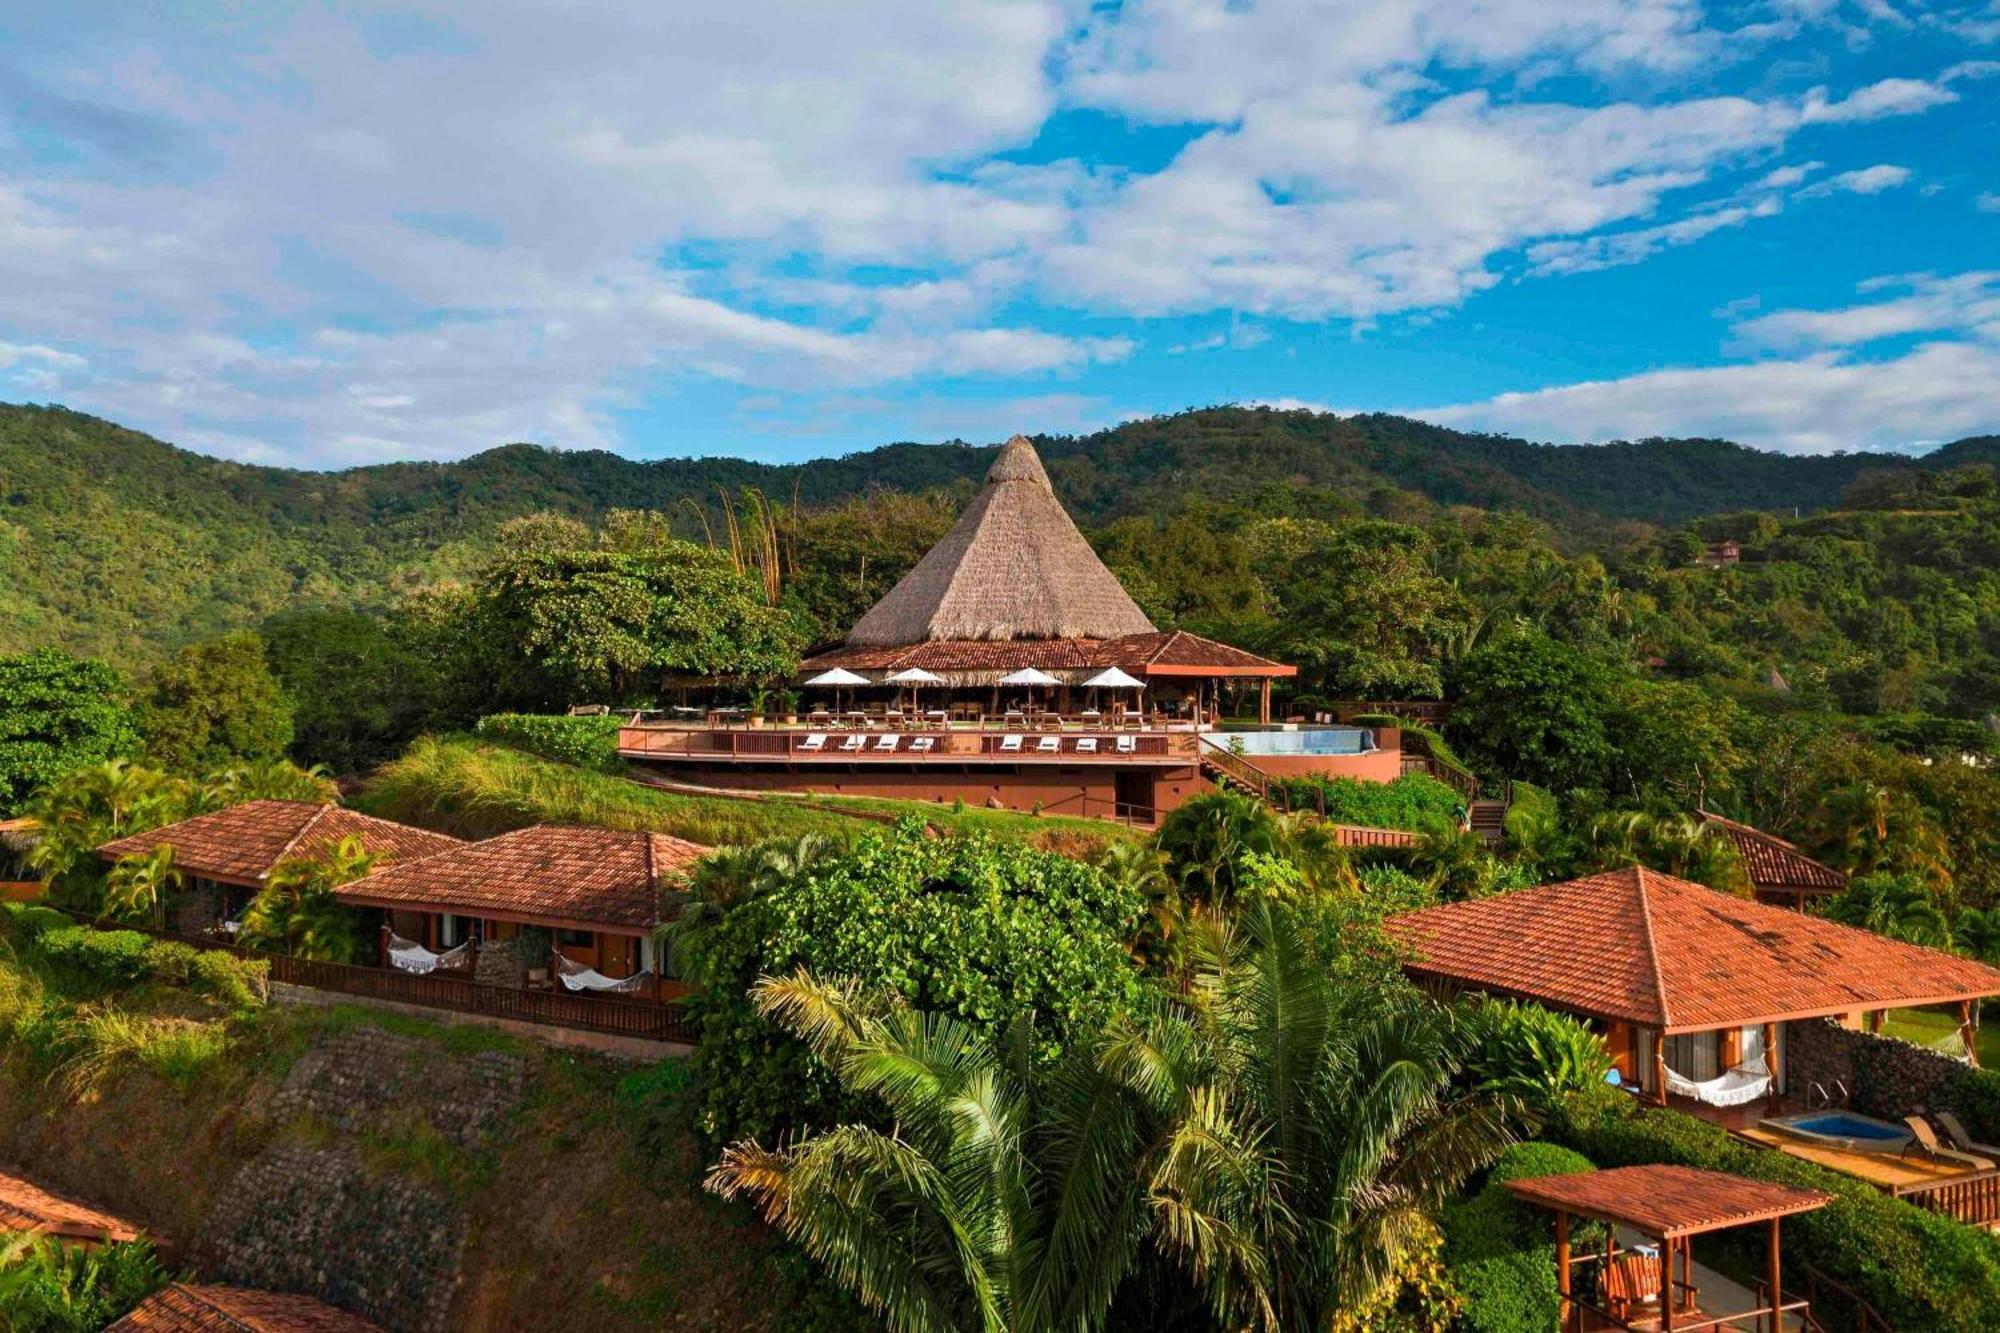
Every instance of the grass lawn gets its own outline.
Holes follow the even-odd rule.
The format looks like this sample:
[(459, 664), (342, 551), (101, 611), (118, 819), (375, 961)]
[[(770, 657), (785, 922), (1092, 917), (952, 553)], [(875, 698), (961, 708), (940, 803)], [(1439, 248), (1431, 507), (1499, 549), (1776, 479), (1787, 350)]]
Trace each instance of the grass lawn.
[[(1886, 1016), (1884, 1034), (1928, 1046), (1949, 1036), (1958, 1029), (1957, 1014), (1942, 1010), (1920, 1009), (1893, 1010)], [(2000, 1067), (2000, 1028), (1983, 1024), (1977, 1030), (1976, 1050), (1980, 1065), (1986, 1068)]]

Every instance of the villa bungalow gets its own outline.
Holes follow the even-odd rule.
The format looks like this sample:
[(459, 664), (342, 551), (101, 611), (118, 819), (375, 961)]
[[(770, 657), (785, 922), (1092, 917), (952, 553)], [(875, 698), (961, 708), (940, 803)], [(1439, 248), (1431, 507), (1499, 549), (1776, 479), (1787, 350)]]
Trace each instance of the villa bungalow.
[(11, 1174), (0, 1173), (0, 1233), (32, 1233), (80, 1244), (99, 1244), (132, 1241), (140, 1235), (140, 1228), (126, 1220), (54, 1194)]
[(277, 864), (291, 858), (323, 852), (351, 835), (383, 864), (411, 860), (464, 845), (458, 838), (364, 815), (334, 804), (276, 800), (255, 800), (106, 843), (97, 850), (104, 861), (115, 862), (129, 855), (149, 855), (161, 845), (172, 845), (175, 865), (188, 880), (187, 890), (169, 904), (169, 926), (189, 935), (212, 930), (236, 921)]
[(108, 1326), (106, 1333), (382, 1333), (376, 1324), (306, 1296), (232, 1287), (172, 1283), (152, 1295), (121, 1319)]
[(1758, 900), (1802, 910), (1807, 903), (1841, 893), (1847, 886), (1847, 876), (1810, 858), (1790, 842), (1766, 832), (1706, 811), (1699, 811), (1701, 821), (1724, 832), (1738, 853)]
[(41, 896), (44, 887), (37, 872), (28, 862), (28, 854), (39, 841), (40, 831), (38, 821), (28, 815), (0, 821), (0, 903), (30, 901)]
[[(523, 970), (550, 968), (549, 984), (580, 990), (660, 994), (659, 969), (651, 935), (661, 920), (661, 888), (710, 852), (708, 848), (666, 835), (589, 827), (535, 826), (399, 863), (335, 889), (335, 899), (354, 907), (378, 909), (384, 914), (383, 963), (414, 972), (462, 969), (485, 981), (519, 986)], [(519, 958), (494, 946), (517, 938), (526, 927), (551, 932), (554, 958)]]
[(898, 703), (842, 710), (838, 696), (797, 725), (717, 715), (703, 721), (631, 725), (620, 732), (620, 752), (665, 777), (717, 787), (795, 790), (944, 801), (1152, 822), (1224, 776), (1258, 790), (1274, 775), (1313, 772), (1392, 782), (1402, 770), (1396, 729), (1336, 728), (1235, 733), (1229, 746), (1212, 736), (1227, 693), (1254, 686), (1259, 719), (1271, 723), (1271, 682), (1295, 676), (1297, 668), (1184, 631), (1164, 631), (1155, 626), (1096, 554), (1064, 509), (1031, 443), (1018, 435), (1001, 450), (982, 487), (948, 534), (853, 626), (843, 643), (811, 656), (801, 666), (806, 685), (898, 696)]
[(1970, 1049), (1971, 1002), (2000, 993), (2000, 971), (1967, 959), (1717, 891), (1645, 868), (1629, 868), (1478, 900), (1448, 904), (1393, 916), (1384, 925), (1413, 954), (1405, 969), (1420, 981), (1533, 1001), (1586, 1020), (1601, 1034), (1623, 1081), (1664, 1103), (1669, 1092), (1709, 1106), (1745, 1105), (1786, 1091), (1788, 1031), (1807, 1020), (1834, 1019), (1847, 1026), (1876, 1025), (1885, 1010), (1924, 1006), (1955, 1006)]

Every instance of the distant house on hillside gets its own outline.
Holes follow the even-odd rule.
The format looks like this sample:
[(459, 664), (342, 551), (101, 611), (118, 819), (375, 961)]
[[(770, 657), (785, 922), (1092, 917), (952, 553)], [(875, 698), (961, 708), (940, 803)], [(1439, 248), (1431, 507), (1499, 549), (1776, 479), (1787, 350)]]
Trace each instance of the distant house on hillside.
[(1703, 822), (1724, 832), (1738, 852), (1757, 898), (1776, 905), (1802, 908), (1808, 900), (1825, 898), (1842, 892), (1847, 886), (1847, 876), (1812, 859), (1793, 844), (1777, 836), (1704, 810), (1697, 813)]
[(1720, 569), (1740, 563), (1742, 559), (1742, 545), (1732, 538), (1706, 544), (1697, 562), (1701, 566), (1712, 569)]

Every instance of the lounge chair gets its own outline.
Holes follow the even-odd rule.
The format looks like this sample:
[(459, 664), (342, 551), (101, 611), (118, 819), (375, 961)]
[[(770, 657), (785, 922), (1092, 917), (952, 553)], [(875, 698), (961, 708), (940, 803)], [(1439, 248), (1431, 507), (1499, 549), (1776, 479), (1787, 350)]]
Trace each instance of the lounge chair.
[(1097, 754), (1099, 749), (1099, 739), (1094, 736), (1086, 736), (1077, 738), (1075, 745), (1075, 751), (1080, 754)]
[(824, 749), (827, 739), (826, 733), (811, 733), (805, 737), (799, 748), (803, 752), (817, 752)]
[(1061, 737), (1055, 733), (1041, 735), (1037, 740), (1036, 753), (1059, 753), (1061, 746)]
[(1116, 751), (1120, 754), (1131, 754), (1136, 753), (1136, 745), (1137, 737), (1130, 734), (1121, 734), (1116, 739)]
[(862, 750), (866, 744), (866, 736), (858, 731), (847, 734), (838, 749), (844, 752), (856, 752)]
[(920, 735), (913, 738), (908, 748), (911, 753), (928, 753), (932, 751), (935, 745), (936, 737), (928, 735)]
[(1974, 1141), (1957, 1116), (1950, 1110), (1941, 1110), (1933, 1113), (1933, 1118), (1953, 1147), (1961, 1153), (2000, 1161), (2000, 1148)]
[(1018, 734), (1011, 734), (1001, 737), (1000, 752), (1005, 753), (1020, 753), (1023, 747), (1024, 737)]
[(1923, 1117), (1913, 1114), (1903, 1117), (1903, 1122), (1912, 1136), (1910, 1142), (1905, 1145), (1899, 1156), (1907, 1156), (1913, 1149), (1921, 1151), (1928, 1160), (1936, 1162), (1946, 1153), (1931, 1126)]
[(892, 752), (896, 750), (900, 739), (894, 732), (881, 734), (873, 747), (876, 752)]

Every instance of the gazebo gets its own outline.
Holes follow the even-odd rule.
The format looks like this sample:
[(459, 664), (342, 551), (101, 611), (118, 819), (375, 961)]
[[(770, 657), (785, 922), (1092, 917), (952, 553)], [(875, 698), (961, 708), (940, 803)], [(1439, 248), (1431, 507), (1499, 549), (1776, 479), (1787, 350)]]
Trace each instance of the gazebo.
[[(1511, 1180), (1505, 1187), (1521, 1201), (1554, 1212), (1560, 1330), (1610, 1329), (1683, 1330), (1750, 1327), (1778, 1329), (1787, 1313), (1804, 1318), (1810, 1312), (1806, 1300), (1785, 1298), (1782, 1286), (1781, 1219), (1827, 1206), (1832, 1197), (1822, 1192), (1683, 1166), (1654, 1164)], [(1769, 1228), (1764, 1283), (1751, 1308), (1722, 1311), (1702, 1310), (1693, 1276), (1690, 1241), (1699, 1235), (1761, 1223)], [(1572, 1254), (1570, 1222), (1575, 1217), (1607, 1224), (1604, 1251)], [(1619, 1254), (1617, 1231), (1621, 1226), (1652, 1240), (1651, 1248)], [(1580, 1267), (1595, 1275), (1595, 1303), (1578, 1291), (1574, 1272)]]
[(20, 1177), (0, 1172), (0, 1233), (30, 1233), (81, 1244), (115, 1243), (135, 1240), (142, 1232), (133, 1222), (50, 1192)]

